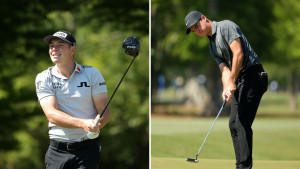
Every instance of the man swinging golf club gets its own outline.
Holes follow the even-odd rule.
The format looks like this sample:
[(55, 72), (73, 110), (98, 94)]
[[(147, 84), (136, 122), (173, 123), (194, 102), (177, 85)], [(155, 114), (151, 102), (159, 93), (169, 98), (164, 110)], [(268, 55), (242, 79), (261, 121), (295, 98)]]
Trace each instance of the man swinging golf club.
[(129, 69), (139, 53), (140, 45), (136, 37), (129, 37), (124, 40), (122, 47), (125, 53), (134, 57), (110, 98), (108, 100), (106, 84), (101, 74), (97, 69), (90, 66), (80, 65), (74, 62), (74, 55), (76, 47), (76, 41), (70, 32), (64, 31), (58, 31), (52, 35), (46, 36), (43, 41), (49, 45), (49, 54), (52, 61), (56, 65), (38, 74), (36, 78), (36, 90), (39, 101), (42, 108), (49, 121), (49, 129), (50, 145), (45, 157), (46, 169), (71, 168), (80, 168), (97, 169), (99, 165), (99, 153), (100, 149), (98, 141), (99, 131), (102, 128), (109, 122), (110, 114), (108, 106)]
[(234, 147), (236, 159), (236, 169), (251, 169), (253, 164), (252, 155), (252, 126), (260, 101), (268, 86), (268, 77), (262, 66), (262, 64), (238, 25), (231, 21), (225, 20), (218, 22), (209, 20), (205, 15), (198, 11), (191, 11), (185, 16), (186, 33), (187, 35), (192, 32), (201, 37), (208, 37), (210, 53), (220, 68), (222, 75), (223, 91), (222, 95), (224, 102), (226, 97), (227, 102), (231, 101), (231, 111), (229, 123), (229, 126)]
[(74, 55), (76, 48), (76, 40), (70, 32), (61, 30), (52, 35), (46, 36), (43, 40), (49, 47), (49, 53), (51, 61), (56, 65), (38, 74), (36, 78), (36, 91), (39, 102), (49, 122), (49, 129), (50, 145), (45, 156), (45, 164), (47, 169), (85, 168), (94, 169), (98, 169), (99, 164), (100, 150), (98, 138), (90, 139), (86, 136), (88, 132), (97, 132), (107, 124), (110, 118), (109, 108), (107, 109), (100, 123), (96, 124), (96, 117), (102, 110), (108, 101), (107, 90), (104, 79), (99, 71), (95, 67), (80, 65), (74, 61)]

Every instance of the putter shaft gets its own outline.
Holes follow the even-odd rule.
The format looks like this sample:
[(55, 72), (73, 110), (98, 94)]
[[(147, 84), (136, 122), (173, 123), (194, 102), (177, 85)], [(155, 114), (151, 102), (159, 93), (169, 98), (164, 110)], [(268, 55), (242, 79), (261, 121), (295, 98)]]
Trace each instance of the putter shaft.
[(216, 122), (216, 120), (217, 120), (225, 105), (227, 100), (227, 97), (226, 97), (222, 105), (222, 106), (219, 111), (211, 127), (204, 140), (199, 150), (198, 151), (197, 156), (196, 154), (196, 159), (194, 160), (197, 160), (197, 158), (203, 146), (206, 141), (207, 138)]

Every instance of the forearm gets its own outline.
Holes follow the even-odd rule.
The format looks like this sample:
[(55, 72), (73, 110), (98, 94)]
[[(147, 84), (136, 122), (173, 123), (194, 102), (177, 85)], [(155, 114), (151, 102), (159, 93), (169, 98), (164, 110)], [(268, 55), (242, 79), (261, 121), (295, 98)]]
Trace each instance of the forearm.
[(225, 89), (227, 87), (228, 83), (231, 73), (230, 69), (228, 67), (224, 67), (222, 73), (222, 79), (223, 89)]
[(54, 96), (49, 96), (40, 100), (40, 103), (43, 110), (45, 114), (49, 121), (50, 122), (58, 126), (60, 126), (66, 128), (81, 128), (88, 132), (95, 132), (99, 130), (99, 127), (95, 124), (95, 120), (93, 119), (85, 119), (74, 117), (64, 112), (59, 109), (58, 104)]
[(67, 128), (81, 128), (82, 126), (83, 119), (77, 118), (70, 115), (62, 111), (58, 108), (58, 105), (55, 99), (55, 97), (51, 96), (44, 98), (41, 100), (40, 101), (41, 106), (49, 122), (50, 122), (56, 125)]
[(70, 115), (66, 113), (56, 109), (52, 109), (54, 110), (47, 111), (46, 115), (49, 121), (50, 122), (58, 126), (60, 126), (66, 128), (82, 128), (82, 123), (83, 119), (77, 118)]
[[(98, 120), (100, 116), (100, 115), (108, 102), (108, 98), (107, 93), (99, 93), (101, 94), (94, 95), (93, 98), (94, 104), (97, 110), (99, 115), (96, 118), (97, 122)], [(107, 107), (103, 115), (101, 120), (100, 121), (100, 129), (102, 128), (109, 122), (110, 118), (110, 111), (109, 107)]]
[(231, 73), (231, 72), (229, 68), (225, 63), (221, 63), (219, 66), (220, 69), (222, 73), (222, 79), (223, 89), (222, 96), (224, 100), (225, 100), (228, 95), (228, 87), (230, 87), (229, 80)]
[(232, 51), (233, 56), (232, 60), (232, 64), (231, 71), (229, 79), (229, 83), (235, 83), (238, 77), (240, 70), (242, 66), (244, 55), (241, 45), (240, 39), (239, 38), (235, 40), (230, 44), (230, 47)]
[(240, 70), (242, 66), (243, 58), (243, 53), (238, 53), (234, 54), (232, 63), (232, 67), (228, 81), (228, 83), (235, 83), (238, 77)]

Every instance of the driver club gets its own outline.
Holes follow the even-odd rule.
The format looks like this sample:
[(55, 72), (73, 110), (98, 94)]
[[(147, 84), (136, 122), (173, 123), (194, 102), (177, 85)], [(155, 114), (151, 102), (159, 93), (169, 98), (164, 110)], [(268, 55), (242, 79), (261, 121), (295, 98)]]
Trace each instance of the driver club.
[(196, 157), (195, 159), (191, 158), (187, 158), (186, 161), (191, 162), (196, 162), (196, 163), (200, 161), (197, 159), (200, 152), (207, 138), (216, 122), (216, 120), (217, 120), (225, 105), (227, 100), (227, 96), (226, 96), (221, 108), (220, 109), (211, 127), (204, 140), (199, 150), (198, 151), (197, 155), (196, 153)]
[[(108, 106), (116, 92), (124, 78), (132, 64), (138, 55), (139, 53), (140, 48), (140, 44), (137, 38), (135, 37), (129, 37), (124, 40), (122, 47), (125, 53), (131, 56), (133, 56), (133, 58), (131, 62), (121, 79), (113, 93), (102, 111), (100, 115), (100, 117), (97, 121), (96, 124), (97, 126), (102, 118), (102, 117)], [(90, 132), (86, 134), (89, 139), (94, 139), (98, 137), (99, 133), (93, 132)]]

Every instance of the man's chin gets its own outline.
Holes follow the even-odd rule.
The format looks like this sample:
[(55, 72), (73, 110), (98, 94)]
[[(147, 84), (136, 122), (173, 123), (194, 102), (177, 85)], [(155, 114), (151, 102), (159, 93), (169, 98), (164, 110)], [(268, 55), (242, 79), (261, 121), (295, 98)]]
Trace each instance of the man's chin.
[(60, 63), (60, 60), (58, 59), (51, 59), (53, 63), (58, 64), (56, 63)]
[(202, 34), (197, 34), (198, 36), (203, 37), (208, 37)]

